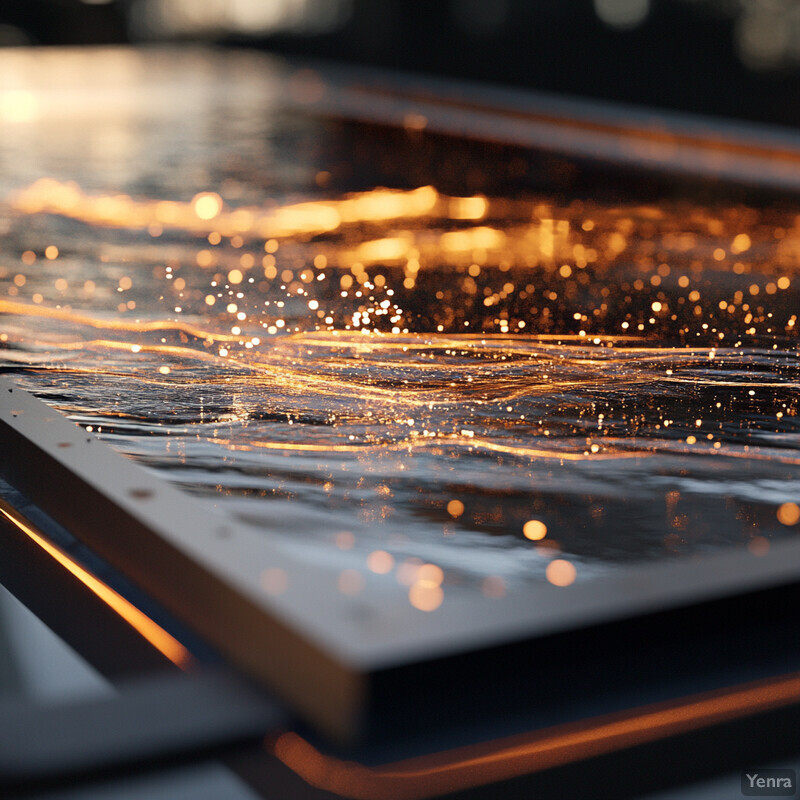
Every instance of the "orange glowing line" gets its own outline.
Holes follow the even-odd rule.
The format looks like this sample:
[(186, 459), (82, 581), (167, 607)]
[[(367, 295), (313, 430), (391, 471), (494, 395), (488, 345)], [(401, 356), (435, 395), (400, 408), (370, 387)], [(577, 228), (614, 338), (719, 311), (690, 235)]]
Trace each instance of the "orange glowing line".
[[(590, 457), (582, 453), (525, 447), (521, 446), (507, 445), (477, 438), (468, 438), (454, 437), (447, 442), (476, 449), (502, 453), (523, 457), (542, 459), (556, 459), (570, 461), (602, 460), (634, 458), (640, 458), (649, 455), (649, 451), (602, 453), (592, 453)], [(422, 442), (423, 446), (434, 446), (436, 443)]]
[(189, 652), (173, 637), (123, 597), (89, 573), (58, 548), (46, 540), (10, 510), (0, 505), (0, 513), (48, 554), (52, 557), (120, 616), (151, 644), (173, 663), (183, 669), (191, 665), (192, 658)]
[(768, 388), (773, 389), (777, 387), (784, 388), (800, 389), (800, 382), (794, 381), (780, 382), (782, 383), (773, 382), (739, 381), (706, 379), (692, 377), (688, 378), (674, 377), (664, 378), (665, 382), (674, 382), (687, 384), (737, 388), (737, 387), (758, 388)]
[(233, 450), (244, 451), (251, 451), (256, 448), (264, 449), (285, 450), (296, 452), (360, 452), (366, 449), (382, 449), (387, 446), (383, 444), (373, 445), (339, 445), (335, 444), (325, 445), (318, 445), (306, 443), (257, 442), (246, 445), (234, 445), (228, 440), (215, 437), (210, 437), (206, 440), (212, 443), (225, 445)]
[(638, 458), (646, 457), (650, 452), (635, 452), (593, 453), (589, 456), (579, 453), (495, 444), (485, 440), (446, 435), (434, 438), (418, 440), (406, 439), (396, 442), (380, 442), (355, 445), (294, 443), (286, 442), (255, 442), (245, 445), (235, 445), (228, 440), (210, 436), (207, 441), (225, 446), (232, 450), (248, 452), (257, 449), (269, 449), (296, 452), (341, 452), (404, 451), (449, 446), (453, 446), (504, 453), (521, 457), (577, 461)]
[[(285, 336), (286, 341), (297, 340), (301, 342), (309, 341), (335, 347), (375, 347), (399, 349), (427, 349), (435, 345), (439, 350), (453, 347), (466, 349), (484, 342), (514, 345), (522, 341), (526, 342), (543, 343), (544, 349), (559, 352), (548, 343), (569, 342), (588, 346), (588, 340), (597, 339), (603, 343), (636, 342), (644, 341), (643, 337), (631, 335), (601, 334), (586, 336), (575, 334), (517, 334), (511, 339), (507, 334), (493, 333), (459, 333), (457, 337), (449, 337), (445, 334), (439, 334), (433, 339), (423, 334), (390, 334), (377, 331), (372, 332), (340, 330), (312, 331)], [(624, 352), (644, 353), (656, 356), (676, 352), (671, 348), (642, 347), (634, 349), (618, 350)], [(679, 353), (707, 355), (709, 347), (679, 350)]]
[[(448, 446), (452, 447), (503, 453), (521, 458), (558, 460), (563, 461), (596, 461), (649, 458), (661, 452), (697, 453), (690, 447), (677, 447), (681, 442), (654, 440), (648, 440), (646, 450), (636, 445), (612, 439), (602, 439), (605, 452), (590, 453), (553, 450), (501, 444), (477, 438), (463, 437), (456, 435), (443, 434), (429, 439), (404, 439), (397, 441), (366, 442), (362, 444), (318, 444), (282, 442), (254, 442), (242, 445), (235, 444), (229, 439), (209, 436), (206, 441), (224, 446), (233, 451), (250, 452), (256, 449), (280, 450), (290, 452), (316, 452), (329, 453), (346, 452), (361, 453), (395, 451), (409, 451), (439, 448)], [(761, 454), (753, 450), (745, 451), (726, 449), (712, 452), (715, 458), (724, 457), (758, 459), (788, 464), (800, 464), (800, 459)], [(610, 450), (611, 446), (620, 449)]]
[(795, 674), (741, 686), (610, 716), (413, 759), (377, 768), (372, 768), (326, 756), (295, 733), (283, 733), (268, 745), (276, 757), (312, 785), (357, 800), (380, 797), (390, 800), (413, 800), (433, 794), (442, 794), (542, 770), (730, 720), (795, 702), (800, 698), (800, 674)]

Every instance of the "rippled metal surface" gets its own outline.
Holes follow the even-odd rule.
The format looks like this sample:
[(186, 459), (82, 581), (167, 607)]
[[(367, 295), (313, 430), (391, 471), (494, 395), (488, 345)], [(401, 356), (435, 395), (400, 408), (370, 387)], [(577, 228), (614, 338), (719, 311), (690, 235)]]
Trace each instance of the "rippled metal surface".
[[(753, 206), (663, 198), (647, 205), (553, 195), (451, 196), (432, 186), (340, 192), (328, 188), (334, 164), (326, 162), (331, 125), (280, 110), (280, 68), (241, 56), (191, 60), (187, 91), (179, 58), (110, 57), (129, 93), (106, 112), (72, 83), (73, 100), (94, 116), (71, 116), (68, 104), (50, 108), (44, 87), (21, 89), (7, 103), (0, 149), (3, 197), (0, 215), (0, 360), (23, 384), (122, 451), (283, 540), (283, 546), (339, 571), (339, 590), (357, 594), (369, 569), (410, 586), (411, 603), (429, 611), (442, 601), (441, 583), (475, 586), (491, 597), (530, 580), (566, 585), (618, 564), (696, 554), (726, 547), (767, 550), (771, 538), (797, 533), (800, 472), (797, 327), (800, 224), (791, 206)], [(74, 76), (89, 68), (73, 61)]]

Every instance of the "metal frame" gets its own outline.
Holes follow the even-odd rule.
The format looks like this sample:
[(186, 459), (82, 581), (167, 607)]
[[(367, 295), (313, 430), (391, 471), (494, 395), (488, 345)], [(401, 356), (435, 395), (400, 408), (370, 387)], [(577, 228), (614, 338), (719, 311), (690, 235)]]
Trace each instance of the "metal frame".
[[(339, 593), (328, 571), (292, 559), (265, 536), (220, 513), (211, 501), (190, 497), (119, 454), (5, 378), (0, 376), (0, 474), (249, 674), (259, 677), (328, 735), (345, 742), (369, 731), (372, 709), (382, 707), (391, 693), (413, 687), (424, 669), (445, 668), (456, 655), (465, 679), (450, 689), (468, 699), (471, 664), (479, 661), (492, 671), (511, 645), (551, 641), (563, 634), (599, 630), (636, 618), (661, 615), (745, 593), (767, 593), (800, 583), (800, 541), (775, 541), (767, 553), (725, 552), (684, 562), (624, 568), (562, 588), (539, 584), (501, 598), (463, 597), (427, 614), (409, 606), (404, 589), (368, 577), (365, 592), (356, 599)], [(309, 111), (391, 125), (423, 126), (426, 130), (518, 145), (650, 169), (793, 190), (800, 188), (800, 148), (793, 138), (754, 126), (725, 125), (686, 117), (652, 118), (649, 114), (597, 104), (575, 103), (532, 93), (460, 87), (453, 83), (379, 75), (366, 81), (362, 73), (334, 70), (328, 82), (317, 76), (322, 91), (307, 93)], [(287, 577), (285, 592), (270, 595), (261, 579), (266, 568), (282, 569)], [(575, 636), (574, 654), (589, 645)], [(672, 616), (656, 629), (663, 631), (676, 620)]]
[[(499, 599), (467, 598), (427, 614), (414, 610), (400, 589), (366, 591), (371, 613), (363, 617), (364, 601), (338, 593), (329, 575), (311, 565), (293, 562), (263, 534), (222, 515), (212, 503), (187, 495), (121, 455), (20, 388), (7, 376), (0, 378), (0, 442), (3, 454), (1, 469), (8, 481), (220, 650), (237, 665), (263, 680), (331, 736), (350, 741), (364, 730), (370, 705), (380, 703), (378, 673), (392, 674), (395, 689), (398, 674), (443, 657), (478, 652), (483, 659), (491, 648), (725, 597), (799, 582), (800, 541), (776, 541), (767, 553), (726, 552), (679, 563), (636, 566), (563, 589), (547, 585), (533, 586)], [(286, 592), (270, 596), (260, 582), (267, 567), (283, 569), (288, 577)]]
[[(92, 663), (103, 662), (105, 674), (146, 671), (145, 677), (118, 682), (114, 696), (37, 706), (14, 700), (0, 703), (0, 730), (15, 732), (0, 741), (0, 791), (28, 793), (63, 780), (94, 779), (133, 764), (137, 770), (165, 768), (179, 760), (225, 756), (226, 762), (268, 797), (286, 796), (418, 799), (465, 790), (476, 796), (493, 796), (499, 783), (523, 793), (583, 797), (604, 785), (613, 786), (614, 797), (627, 796), (682, 780), (699, 779), (720, 770), (791, 755), (799, 709), (800, 672), (790, 673), (559, 725), (462, 747), (371, 765), (335, 757), (290, 730), (291, 721), (268, 693), (249, 686), (228, 670), (191, 664), (189, 674), (164, 670), (152, 637), (140, 638), (113, 602), (80, 569), (65, 551), (48, 541), (45, 530), (0, 500), (0, 578), (53, 625), (54, 609), (68, 640), (85, 617), (92, 620), (91, 636), (85, 636), (81, 653), (89, 649)], [(664, 773), (659, 764), (681, 762), (681, 773)], [(789, 617), (796, 617), (796, 601), (780, 604)], [(44, 586), (31, 587), (32, 574), (44, 578)], [(759, 633), (772, 636), (774, 628)]]
[(367, 70), (311, 62), (297, 74), (304, 91), (285, 91), (282, 99), (288, 104), (322, 115), (515, 146), (535, 151), (687, 178), (716, 180), (779, 191), (800, 192), (800, 143), (795, 133), (777, 127), (608, 102), (571, 98), (548, 93), (372, 69)]

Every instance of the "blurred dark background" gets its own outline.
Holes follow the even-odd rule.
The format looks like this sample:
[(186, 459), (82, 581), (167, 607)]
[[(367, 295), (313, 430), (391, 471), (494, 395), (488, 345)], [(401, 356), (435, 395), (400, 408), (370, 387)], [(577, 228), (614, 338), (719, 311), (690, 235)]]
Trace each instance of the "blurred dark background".
[(693, 112), (800, 127), (800, 4), (795, 0), (2, 0), (0, 7), (0, 43), (7, 46), (130, 43), (161, 41), (207, 41), (462, 78)]

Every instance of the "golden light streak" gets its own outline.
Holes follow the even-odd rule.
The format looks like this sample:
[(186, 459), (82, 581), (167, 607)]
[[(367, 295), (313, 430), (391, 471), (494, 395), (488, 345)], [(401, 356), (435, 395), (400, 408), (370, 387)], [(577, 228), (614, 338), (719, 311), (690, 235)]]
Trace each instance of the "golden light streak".
[[(128, 351), (134, 353), (154, 353), (187, 359), (196, 360), (216, 361), (220, 359), (216, 354), (184, 347), (168, 345), (131, 345), (127, 343), (110, 340), (96, 339), (98, 340), (63, 342), (53, 342), (47, 343), (49, 347), (66, 350), (106, 350)], [(88, 370), (93, 373), (96, 370)]]
[[(470, 450), (485, 450), (493, 452), (500, 452), (522, 458), (573, 461), (586, 461), (589, 457), (582, 453), (558, 450), (508, 445), (500, 445), (481, 439), (445, 434), (440, 434), (431, 439), (417, 438), (404, 439), (400, 441), (385, 441), (356, 444), (320, 444), (280, 442), (254, 442), (244, 445), (233, 444), (229, 440), (212, 437), (207, 438), (209, 442), (225, 445), (231, 449), (245, 452), (257, 449), (270, 449), (291, 452), (374, 452), (394, 451), (405, 452), (416, 450), (440, 448), (444, 445), (453, 446)], [(595, 454), (591, 456), (592, 460), (603, 460), (637, 458), (647, 457), (648, 453), (636, 452)]]
[(579, 452), (562, 451), (554, 449), (534, 448), (524, 446), (506, 445), (486, 439), (453, 437), (452, 441), (467, 447), (535, 459), (539, 458), (554, 459), (566, 461), (609, 460), (646, 457), (649, 453), (640, 451), (630, 452), (596, 453), (586, 457), (583, 451)]
[(787, 675), (583, 721), (398, 762), (379, 767), (369, 767), (325, 755), (296, 733), (284, 733), (267, 743), (268, 749), (288, 767), (313, 786), (355, 800), (372, 800), (375, 796), (391, 800), (409, 800), (453, 792), (545, 770), (718, 724), (795, 703), (800, 695), (800, 674)]
[(403, 191), (384, 189), (377, 189), (367, 192), (351, 195), (348, 199), (337, 201), (333, 207), (339, 214), (343, 222), (381, 221), (429, 215), (434, 209), (440, 196), (432, 186), (425, 186), (409, 191)]
[(209, 331), (182, 321), (158, 320), (143, 322), (100, 319), (64, 310), (12, 301), (0, 298), (0, 313), (15, 314), (55, 319), (98, 329), (118, 330), (132, 332), (177, 331), (181, 331), (197, 338), (218, 341), (239, 342), (241, 337)]
[[(230, 449), (244, 452), (260, 449), (278, 450), (288, 452), (320, 452), (325, 453), (348, 452), (403, 452), (450, 447), (471, 451), (482, 450), (501, 453), (524, 459), (535, 460), (539, 459), (570, 462), (607, 461), (651, 458), (662, 452), (666, 453), (685, 452), (680, 447), (681, 442), (668, 439), (661, 440), (651, 439), (646, 442), (647, 451), (642, 449), (643, 443), (631, 440), (603, 439), (606, 452), (586, 454), (584, 444), (574, 444), (575, 450), (536, 448), (520, 445), (506, 445), (475, 437), (462, 436), (455, 434), (439, 433), (432, 437), (405, 438), (397, 441), (385, 440), (352, 444), (319, 444), (287, 442), (253, 442), (242, 445), (216, 437), (209, 437), (206, 441), (224, 445)], [(800, 458), (760, 453), (756, 449), (728, 444), (725, 451), (713, 451), (725, 457), (767, 461), (786, 464), (800, 464)]]
[(314, 201), (292, 204), (272, 209), (245, 206), (225, 212), (220, 196), (212, 192), (199, 193), (188, 203), (165, 200), (136, 200), (127, 195), (87, 195), (76, 183), (66, 183), (43, 177), (13, 197), (12, 206), (17, 211), (28, 214), (45, 213), (59, 214), (103, 227), (145, 229), (153, 225), (182, 229), (206, 236), (214, 234), (229, 238), (239, 234), (271, 239), (328, 233), (336, 230), (344, 224), (385, 221), (426, 215), (435, 211), (440, 196), (433, 187), (428, 186), (408, 191), (381, 189), (352, 194), (340, 200)]
[(288, 451), (293, 452), (323, 452), (327, 453), (342, 452), (362, 452), (366, 449), (382, 449), (387, 445), (352, 445), (330, 444), (319, 445), (306, 443), (260, 442), (256, 442), (246, 445), (234, 445), (229, 440), (216, 437), (209, 437), (207, 441), (218, 444), (222, 444), (232, 449), (246, 452), (256, 448)]
[(173, 663), (183, 669), (189, 668), (193, 660), (188, 650), (156, 623), (123, 597), (89, 573), (60, 549), (45, 539), (21, 518), (17, 514), (10, 506), (0, 500), (0, 512), (4, 517), (76, 578), (121, 617), (154, 647)]

